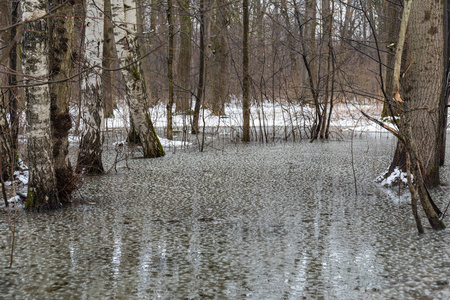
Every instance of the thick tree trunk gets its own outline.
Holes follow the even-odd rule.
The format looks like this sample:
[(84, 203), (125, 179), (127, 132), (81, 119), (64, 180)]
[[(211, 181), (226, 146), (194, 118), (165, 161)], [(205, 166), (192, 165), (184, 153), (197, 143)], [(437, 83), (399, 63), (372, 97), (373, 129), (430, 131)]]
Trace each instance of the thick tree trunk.
[[(103, 144), (103, 138), (102, 129), (104, 117), (104, 105), (99, 90), (99, 83), (100, 77), (97, 72), (93, 71), (85, 73), (82, 83), (82, 109), (83, 130), (79, 150), (76, 171), (86, 174), (102, 174), (104, 171), (102, 160)], [(99, 9), (103, 11), (103, 0), (91, 1), (87, 3), (87, 13), (88, 19), (85, 26), (85, 67), (95, 64), (99, 64), (102, 60), (102, 51), (101, 41), (103, 37), (103, 23), (98, 21), (100, 14)]]
[[(30, 171), (30, 175), (28, 193), (26, 201), (26, 208), (31, 209), (43, 210), (61, 207), (58, 197), (53, 159), (53, 153), (51, 129), (50, 108), (50, 98), (48, 85), (29, 86), (26, 90), (27, 130), (28, 138), (27, 146), (28, 152), (28, 164)], [(47, 18), (26, 24), (26, 31), (22, 43), (22, 52), (23, 71), (26, 76), (25, 83), (31, 85), (36, 82), (28, 78), (38, 78), (46, 80), (48, 68), (48, 37)], [(23, 20), (28, 20), (45, 14), (46, 2), (41, 0), (22, 1)]]
[[(446, 61), (435, 53), (445, 53), (444, 28), (446, 12), (446, 5), (441, 0), (440, 4), (431, 0), (422, 2), (407, 0), (405, 2), (395, 59), (392, 88), (392, 101), (401, 113), (399, 124), (399, 132), (396, 134), (399, 140), (396, 155), (398, 160), (405, 156), (409, 187), (411, 192), (413, 213), (419, 232), (423, 233), (423, 228), (417, 213), (417, 197), (419, 197), (423, 209), (432, 228), (436, 230), (444, 229), (445, 225), (440, 218), (442, 213), (433, 201), (428, 190), (428, 184), (438, 184), (439, 176), (440, 144), (440, 127), (442, 114), (440, 113), (444, 81)], [(403, 73), (402, 92), (400, 88), (400, 72), (403, 49), (408, 24), (409, 24), (408, 54), (407, 61), (413, 73)], [(429, 46), (431, 38), (435, 41), (434, 46)], [(411, 179), (411, 169), (414, 176), (414, 183)], [(417, 58), (417, 65), (413, 66)], [(430, 80), (430, 75), (434, 80)], [(417, 114), (423, 112), (427, 114)], [(404, 150), (401, 149), (400, 142)]]
[[(51, 117), (53, 141), (53, 156), (54, 160), (57, 184), (60, 200), (69, 199), (74, 188), (75, 184), (75, 177), (69, 159), (69, 143), (68, 139), (69, 131), (72, 126), (72, 121), (69, 112), (69, 103), (71, 92), (71, 81), (66, 81), (59, 83), (50, 85), (51, 113)], [(71, 52), (73, 39), (71, 37), (74, 30), (74, 22), (73, 18), (59, 17), (51, 18), (50, 25), (49, 64), (50, 70), (49, 76), (51, 81), (63, 80), (71, 75), (72, 67)], [(57, 15), (68, 16), (73, 15), (73, 6), (68, 4), (61, 9), (57, 11)], [(63, 1), (57, 0), (52, 0), (49, 7), (52, 8), (63, 3)]]
[(185, 113), (190, 110), (191, 88), (190, 84), (191, 58), (192, 48), (191, 44), (192, 34), (192, 23), (190, 13), (189, 0), (179, 0), (180, 36), (180, 49), (178, 58), (177, 73), (177, 84), (176, 111)]
[[(141, 62), (141, 68), (143, 76), (146, 80), (144, 82), (148, 101), (151, 107), (152, 103), (152, 99), (153, 89), (151, 79), (150, 81), (151, 75), (152, 63), (150, 55), (151, 47), (149, 43), (150, 39), (145, 38), (149, 36), (144, 30), (145, 21), (144, 16), (147, 3), (142, 0), (136, 0), (137, 12), (136, 10), (137, 18), (137, 30), (139, 50), (139, 55), (142, 57)], [(151, 29), (151, 34), (154, 34), (152, 30)]]
[[(120, 59), (120, 64), (127, 89), (127, 98), (130, 111), (130, 131), (128, 137), (128, 142), (142, 145), (143, 149), (143, 156), (146, 158), (160, 157), (165, 155), (164, 151), (152, 123), (148, 109), (148, 99), (145, 89), (145, 83), (141, 69), (137, 32), (136, 9), (136, 2), (132, 0), (115, 2), (114, 8), (118, 10), (112, 14), (120, 21), (125, 21), (122, 24), (123, 29), (118, 29), (115, 35), (117, 41), (116, 43), (118, 55)], [(123, 11), (124, 7), (127, 10)]]
[(403, 77), (404, 101), (408, 103), (411, 110), (412, 139), (416, 146), (418, 159), (423, 167), (423, 174), (426, 182), (431, 185), (437, 185), (439, 181), (440, 143), (441, 136), (439, 126), (443, 121), (440, 113), (444, 82), (443, 78), (446, 74), (446, 63), (444, 55), (438, 55), (446, 52), (444, 38), (446, 38), (444, 30), (444, 0), (436, 1), (426, 0), (428, 1), (413, 1), (408, 32), (407, 63), (409, 69)]
[(242, 103), (243, 107), (243, 132), (242, 141), (246, 142), (250, 141), (250, 86), (249, 63), (249, 5), (248, 0), (243, 0), (243, 81), (242, 85), (243, 95)]

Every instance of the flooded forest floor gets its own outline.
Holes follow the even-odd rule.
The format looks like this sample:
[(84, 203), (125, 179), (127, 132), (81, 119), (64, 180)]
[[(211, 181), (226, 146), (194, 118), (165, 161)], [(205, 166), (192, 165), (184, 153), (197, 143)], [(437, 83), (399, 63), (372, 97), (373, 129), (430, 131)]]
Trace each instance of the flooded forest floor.
[[(352, 139), (346, 137), (328, 142), (283, 142), (264, 144), (221, 143), (220, 137), (203, 152), (199, 152), (197, 145), (179, 148), (169, 148), (165, 157), (154, 159), (139, 159), (139, 154), (124, 157), (115, 164), (117, 153), (113, 144), (105, 147), (105, 162), (110, 171), (104, 176), (85, 177), (72, 205), (50, 213), (32, 213), (19, 211), (16, 223), (14, 262), (9, 269), (12, 239), (5, 210), (0, 215), (0, 297), (20, 299), (37, 298), (68, 299), (111, 298), (122, 299), (283, 299), (450, 299), (450, 231), (433, 232), (429, 229), (425, 235), (417, 235), (406, 188), (385, 189), (373, 180), (388, 167), (396, 142), (386, 134), (364, 134)], [(444, 185), (431, 191), (439, 207), (447, 206), (450, 186)], [(443, 182), (448, 184), (450, 180), (448, 163), (442, 170)], [(445, 222), (450, 225), (450, 218), (446, 216)]]

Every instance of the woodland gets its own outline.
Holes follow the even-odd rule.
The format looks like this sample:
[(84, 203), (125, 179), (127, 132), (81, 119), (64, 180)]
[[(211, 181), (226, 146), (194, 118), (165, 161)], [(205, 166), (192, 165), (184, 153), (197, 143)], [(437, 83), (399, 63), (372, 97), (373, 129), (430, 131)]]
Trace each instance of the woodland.
[(447, 140), (450, 37), (449, 0), (0, 0), (0, 298), (17, 299), (450, 299), (449, 210), (449, 177)]
[[(114, 118), (117, 107), (127, 107), (125, 144), (138, 146), (144, 159), (163, 157), (165, 153), (158, 135), (172, 141), (177, 134), (196, 136), (203, 152), (205, 129), (201, 113), (208, 109), (212, 115), (225, 117), (225, 105), (235, 99), (242, 109), (242, 121), (237, 130), (237, 137), (242, 143), (255, 142), (269, 143), (275, 141), (275, 130), (258, 129), (251, 122), (251, 110), (268, 103), (303, 107), (313, 113), (299, 116), (305, 120), (296, 137), (315, 143), (332, 138), (332, 122), (336, 107), (366, 101), (383, 108), (379, 115), (360, 110), (361, 115), (393, 134), (399, 142), (387, 176), (398, 168), (406, 172), (413, 213), (419, 233), (425, 232), (418, 211), (421, 206), (433, 230), (444, 229), (443, 217), (446, 213), (434, 203), (429, 189), (440, 184), (440, 168), (445, 162), (448, 86), (448, 17), (447, 0), (317, 0), (297, 1), (245, 0), (239, 1), (211, 0), (91, 0), (87, 1), (69, 0), (1, 0), (0, 5), (0, 70), (1, 74), (0, 129), (0, 154), (2, 195), (8, 208), (7, 182), (12, 182), (22, 160), (29, 170), (28, 192), (23, 196), (26, 209), (41, 211), (56, 209), (69, 202), (82, 177), (105, 173), (102, 160), (106, 119)], [(155, 128), (148, 109), (160, 105), (165, 108), (165, 127)], [(72, 137), (80, 138), (75, 154), (76, 164), (70, 161), (69, 145)], [(174, 127), (173, 117), (183, 115), (185, 123)], [(297, 132), (291, 128), (288, 136), (295, 141)]]

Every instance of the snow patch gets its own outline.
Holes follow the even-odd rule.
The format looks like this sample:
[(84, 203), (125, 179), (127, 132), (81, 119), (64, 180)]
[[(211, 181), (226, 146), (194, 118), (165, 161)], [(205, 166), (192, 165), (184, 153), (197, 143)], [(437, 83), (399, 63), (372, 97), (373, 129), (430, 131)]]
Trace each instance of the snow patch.
[[(387, 171), (376, 179), (382, 186), (386, 187), (390, 187), (396, 185), (398, 185), (400, 181), (404, 184), (406, 185), (407, 183), (407, 173), (396, 167), (392, 173), (389, 176), (385, 177), (388, 171)], [(411, 177), (413, 180), (413, 176), (411, 173)]]

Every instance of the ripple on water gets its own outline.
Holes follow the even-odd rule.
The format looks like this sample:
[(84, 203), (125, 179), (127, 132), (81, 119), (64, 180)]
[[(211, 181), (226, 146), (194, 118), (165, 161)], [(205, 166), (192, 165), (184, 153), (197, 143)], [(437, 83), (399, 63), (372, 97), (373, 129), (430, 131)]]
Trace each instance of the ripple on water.
[[(356, 197), (350, 154), (350, 143), (344, 142), (281, 144), (266, 146), (228, 145), (223, 151), (183, 152), (152, 160), (137, 159), (127, 161), (132, 170), (120, 169), (119, 173), (85, 179), (85, 184), (80, 192), (86, 203), (47, 214), (20, 213), (17, 228), (15, 261), (12, 269), (7, 269), (11, 238), (8, 233), (0, 236), (0, 262), (4, 269), (0, 274), (0, 296), (7, 298), (52, 298), (195, 299), (296, 299), (303, 298), (354, 299), (416, 299), (422, 297), (450, 299), (450, 230), (417, 236), (406, 195), (400, 202), (397, 194), (383, 190), (372, 181), (388, 164), (394, 143), (392, 139), (368, 137), (354, 140), (354, 160), (358, 193)], [(448, 187), (443, 187), (434, 191), (436, 200), (441, 206), (447, 201)], [(0, 219), (0, 224), (6, 224), (6, 220)]]

